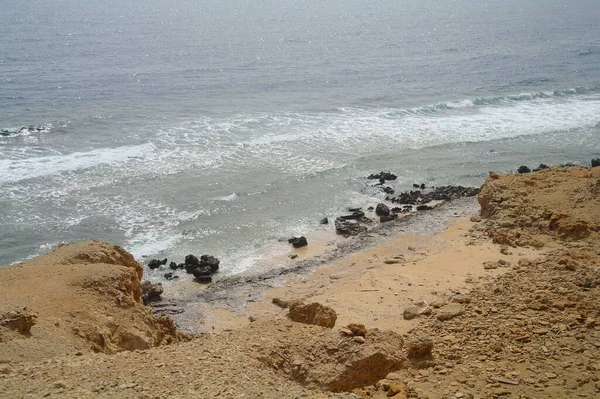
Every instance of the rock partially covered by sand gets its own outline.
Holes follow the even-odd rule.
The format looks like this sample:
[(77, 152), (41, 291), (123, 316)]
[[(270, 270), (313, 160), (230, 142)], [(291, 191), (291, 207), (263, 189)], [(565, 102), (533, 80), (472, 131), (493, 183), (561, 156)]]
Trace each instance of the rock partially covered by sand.
[(333, 328), (337, 319), (337, 314), (332, 308), (322, 305), (316, 302), (310, 304), (296, 303), (291, 304), (289, 310), (288, 317), (293, 321), (306, 324), (310, 324), (328, 328)]
[(37, 315), (33, 313), (26, 308), (22, 308), (24, 309), (10, 311), (0, 315), (0, 342), (2, 342), (2, 336), (5, 329), (12, 330), (23, 335), (29, 334), (31, 329), (37, 320)]
[(93, 241), (62, 246), (51, 252), (27, 262), (7, 267), (0, 267), (0, 314), (25, 307), (37, 316), (37, 324), (25, 323), (30, 328), (29, 335), (16, 339), (6, 339), (0, 345), (0, 362), (14, 360), (39, 360), (76, 351), (90, 351), (113, 353), (123, 350), (144, 349), (181, 339), (170, 319), (157, 318), (142, 303), (141, 279), (143, 271), (142, 266), (123, 248), (100, 242)]
[[(368, 336), (357, 343), (355, 336), (342, 336), (334, 330), (321, 329), (315, 326), (296, 324), (284, 326), (279, 323), (266, 326), (267, 330), (276, 330), (277, 339), (263, 340), (259, 349), (258, 359), (288, 377), (310, 388), (319, 388), (335, 392), (348, 391), (360, 387), (376, 383), (389, 373), (400, 369), (405, 361), (402, 336), (390, 331), (370, 330)], [(265, 327), (253, 323), (252, 327), (265, 329)]]

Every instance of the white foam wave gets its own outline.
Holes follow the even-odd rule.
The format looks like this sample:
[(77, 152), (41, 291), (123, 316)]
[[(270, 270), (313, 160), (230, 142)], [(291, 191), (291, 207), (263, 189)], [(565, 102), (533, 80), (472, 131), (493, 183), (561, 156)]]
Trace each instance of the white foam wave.
[(216, 200), (230, 202), (236, 200), (238, 197), (239, 196), (235, 193), (233, 193), (229, 195), (216, 198)]
[(86, 169), (105, 164), (110, 165), (120, 164), (126, 162), (131, 159), (141, 157), (147, 153), (156, 149), (156, 145), (149, 143), (140, 145), (119, 147), (117, 148), (104, 148), (93, 150), (86, 152), (76, 152), (64, 155), (55, 155), (12, 160), (8, 159), (0, 160), (0, 168), (3, 172), (0, 176), (0, 184), (11, 183), (29, 179), (39, 178), (64, 172)]

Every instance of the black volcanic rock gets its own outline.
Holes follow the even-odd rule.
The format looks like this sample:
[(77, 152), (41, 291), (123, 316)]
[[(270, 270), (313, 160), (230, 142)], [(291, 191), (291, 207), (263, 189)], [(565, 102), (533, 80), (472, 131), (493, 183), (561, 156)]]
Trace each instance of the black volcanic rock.
[(380, 222), (383, 223), (388, 222), (394, 220), (398, 218), (398, 215), (394, 213), (392, 214), (391, 214), (380, 216)]
[(163, 259), (164, 260), (153, 259), (148, 263), (148, 267), (151, 269), (155, 269), (160, 267), (161, 266), (166, 264), (167, 262), (167, 258)]
[(390, 172), (386, 172), (382, 171), (382, 172), (376, 174), (372, 174), (368, 176), (368, 179), (375, 180), (380, 180), (380, 183), (383, 179), (383, 182), (391, 180), (396, 180), (398, 176)]
[(531, 171), (531, 169), (526, 166), (523, 165), (518, 168), (517, 172), (521, 174), (528, 173), (532, 172)]
[(378, 203), (375, 209), (376, 216), (386, 216), (390, 214), (390, 210), (388, 206), (382, 203)]
[(302, 236), (298, 237), (293, 237), (288, 240), (289, 243), (293, 245), (294, 248), (298, 248), (303, 247), (308, 245), (308, 243), (306, 237)]
[(596, 159), (592, 159), (591, 164), (591, 168), (600, 166), (600, 158), (594, 158)]

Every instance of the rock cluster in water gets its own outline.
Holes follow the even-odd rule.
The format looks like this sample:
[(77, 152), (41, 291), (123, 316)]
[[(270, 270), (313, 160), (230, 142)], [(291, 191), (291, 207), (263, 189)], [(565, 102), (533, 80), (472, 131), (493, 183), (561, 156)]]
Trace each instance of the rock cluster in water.
[[(220, 261), (218, 258), (210, 255), (203, 255), (199, 258), (191, 254), (186, 256), (183, 263), (170, 262), (169, 267), (172, 270), (185, 269), (187, 273), (194, 275), (196, 281), (203, 283), (208, 283), (212, 282), (212, 275), (218, 272)], [(154, 269), (159, 268), (167, 263), (168, 260), (166, 258), (162, 260), (152, 259), (147, 265), (149, 268)], [(164, 277), (169, 280), (179, 277), (170, 272), (164, 274)]]

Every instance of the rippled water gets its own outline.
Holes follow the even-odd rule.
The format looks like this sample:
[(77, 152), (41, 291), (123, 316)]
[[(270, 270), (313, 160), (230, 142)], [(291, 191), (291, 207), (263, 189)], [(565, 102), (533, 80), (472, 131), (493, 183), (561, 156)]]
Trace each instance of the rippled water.
[(96, 238), (120, 244), (140, 258), (147, 256), (183, 257), (187, 253), (211, 253), (222, 258), (224, 272), (240, 271), (261, 262), (256, 251), (277, 238), (317, 229), (321, 217), (335, 215), (347, 207), (371, 204), (383, 196), (364, 179), (369, 173), (390, 169), (399, 175), (395, 189), (407, 189), (415, 182), (433, 184), (480, 184), (489, 170), (509, 171), (522, 164), (585, 163), (600, 155), (600, 8), (595, 1), (330, 1), (317, 2), (169, 1), (0, 1), (0, 218), (0, 264), (9, 264), (49, 250), (57, 243)]

